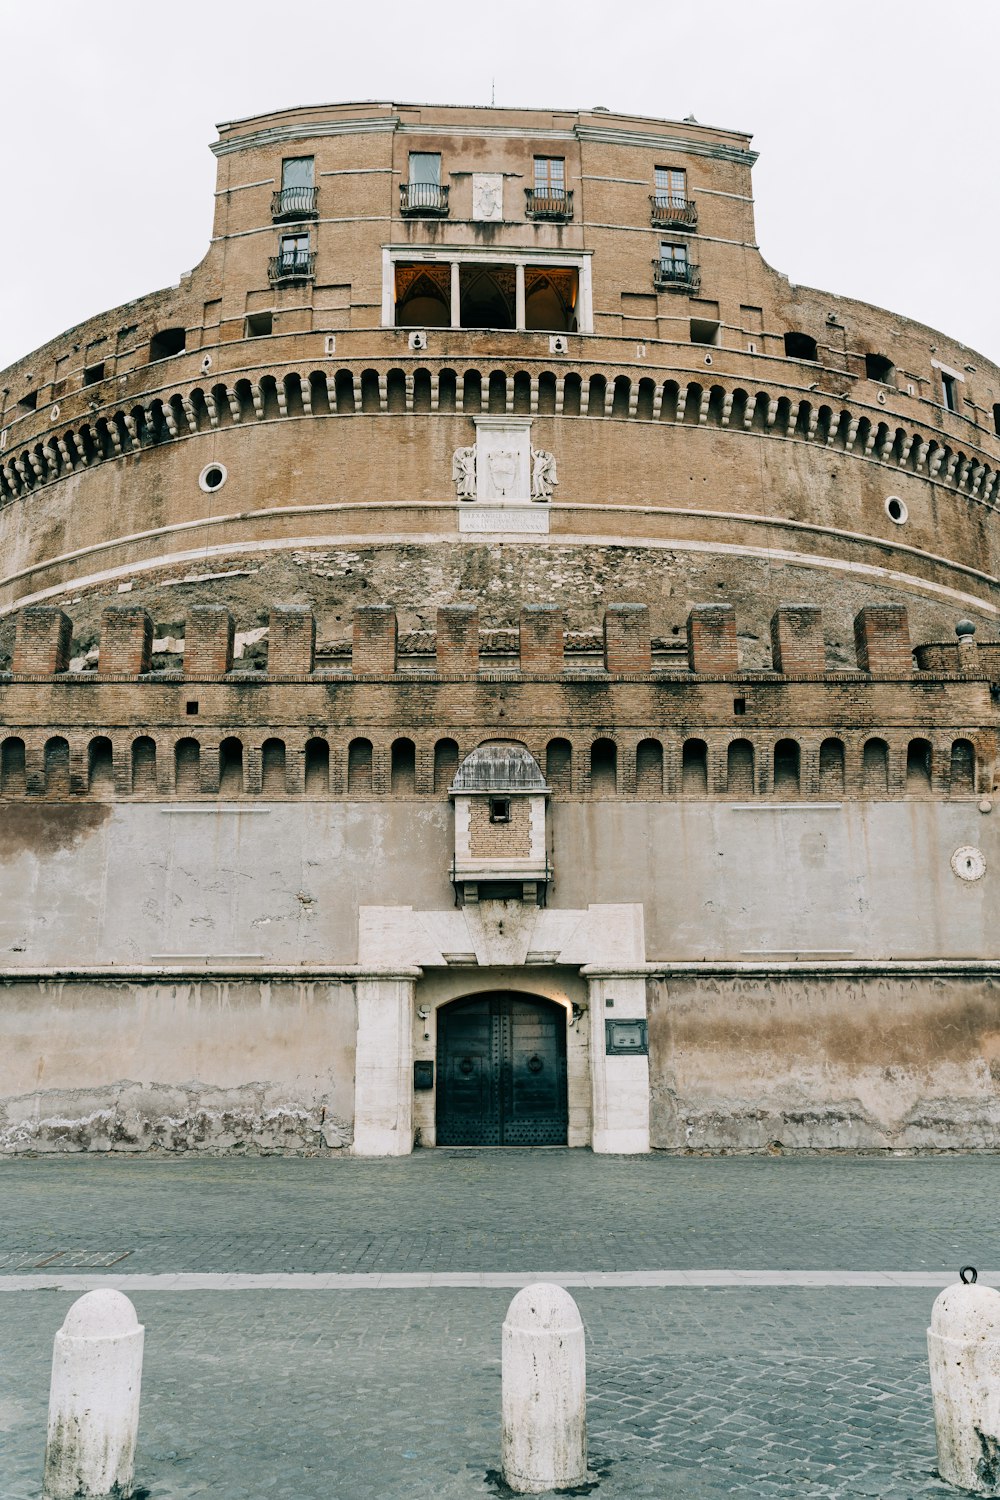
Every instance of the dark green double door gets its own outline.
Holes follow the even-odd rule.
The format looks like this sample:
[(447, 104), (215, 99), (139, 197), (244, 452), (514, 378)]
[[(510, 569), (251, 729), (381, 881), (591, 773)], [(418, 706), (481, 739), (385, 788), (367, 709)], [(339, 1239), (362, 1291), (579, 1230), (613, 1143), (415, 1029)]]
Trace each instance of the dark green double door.
[(566, 1144), (568, 1115), (566, 1076), (566, 1011), (556, 1004), (507, 992), (494, 992), (451, 1003), (438, 1013), (437, 1143), (443, 1145), (475, 1145), (514, 1146)]

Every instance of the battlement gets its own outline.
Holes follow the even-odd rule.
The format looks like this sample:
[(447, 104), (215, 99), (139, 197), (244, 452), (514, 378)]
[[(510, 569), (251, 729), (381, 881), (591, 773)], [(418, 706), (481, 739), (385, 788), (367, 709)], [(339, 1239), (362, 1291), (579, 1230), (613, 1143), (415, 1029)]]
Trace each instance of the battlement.
[[(251, 670), (234, 659), (234, 624), (231, 612), (219, 604), (192, 607), (184, 637), (162, 643), (183, 659), (179, 670), (154, 670), (154, 623), (145, 608), (113, 604), (104, 609), (99, 646), (73, 670), (71, 663), (72, 620), (57, 606), (32, 605), (18, 614), (10, 677), (72, 676), (77, 681), (127, 677), (156, 681), (231, 678), (241, 685), (261, 676), (280, 678), (475, 678), (495, 670), (527, 677), (634, 677), (787, 679), (850, 678), (854, 673), (827, 669), (821, 609), (809, 604), (786, 604), (776, 610), (770, 622), (773, 671), (741, 671), (735, 608), (729, 603), (697, 604), (688, 613), (685, 639), (669, 646), (652, 638), (648, 606), (624, 602), (605, 609), (601, 639), (568, 638), (562, 611), (554, 604), (525, 606), (513, 631), (483, 630), (476, 607), (458, 604), (437, 610), (436, 630), (405, 641), (400, 636), (396, 611), (389, 605), (368, 605), (354, 610), (351, 637), (317, 658), (315, 616), (303, 606), (274, 606), (265, 632), (266, 666)], [(972, 628), (960, 622), (956, 642), (912, 645), (906, 607), (900, 604), (864, 606), (853, 620), (857, 671), (867, 676), (904, 680), (925, 675), (1000, 680), (1000, 641), (979, 643)]]
[(621, 603), (605, 610), (602, 636), (567, 654), (562, 614), (553, 606), (526, 608), (505, 652), (471, 606), (445, 607), (418, 652), (401, 653), (396, 611), (382, 604), (356, 609), (344, 657), (317, 660), (315, 619), (305, 608), (272, 609), (265, 671), (234, 667), (232, 615), (222, 606), (197, 606), (188, 615), (181, 670), (152, 671), (153, 622), (142, 607), (114, 605), (105, 609), (95, 671), (68, 671), (71, 620), (58, 607), (32, 606), (18, 618), (13, 672), (0, 679), (0, 796), (53, 797), (445, 797), (459, 759), (486, 740), (511, 739), (529, 748), (557, 796), (889, 797), (993, 794), (996, 784), (1000, 643), (978, 644), (965, 625), (954, 647), (930, 643), (917, 651), (933, 670), (914, 666), (905, 607), (865, 606), (855, 618), (858, 669), (825, 671), (821, 611), (809, 605), (783, 605), (771, 620), (774, 671), (741, 671), (735, 612), (729, 604), (695, 605), (687, 620), (686, 657), (654, 654), (647, 606)]

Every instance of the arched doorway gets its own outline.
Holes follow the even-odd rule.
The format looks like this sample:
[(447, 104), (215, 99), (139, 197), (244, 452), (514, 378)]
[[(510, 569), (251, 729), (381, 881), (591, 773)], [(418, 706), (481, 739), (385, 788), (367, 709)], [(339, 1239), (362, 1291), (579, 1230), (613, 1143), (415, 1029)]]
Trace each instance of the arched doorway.
[(438, 1145), (487, 1145), (514, 1146), (566, 1144), (568, 1120), (566, 1069), (566, 1011), (554, 1002), (509, 991), (497, 991), (459, 999), (438, 1012), (436, 1138)]

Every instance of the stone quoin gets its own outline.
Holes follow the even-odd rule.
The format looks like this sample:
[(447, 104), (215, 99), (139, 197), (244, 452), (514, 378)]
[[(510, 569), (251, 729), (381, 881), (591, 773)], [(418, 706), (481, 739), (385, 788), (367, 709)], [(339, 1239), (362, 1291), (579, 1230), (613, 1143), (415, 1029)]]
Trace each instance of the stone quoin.
[(284, 110), (219, 127), (214, 229), (206, 257), (176, 285), (80, 323), (3, 372), (0, 388), (0, 1151), (305, 1150), (403, 1154), (420, 1144), (567, 1144), (611, 1152), (995, 1147), (1000, 1136), (998, 817), (1000, 370), (976, 352), (901, 315), (792, 283), (763, 260), (754, 233), (751, 138), (737, 131), (614, 113), (355, 103)]

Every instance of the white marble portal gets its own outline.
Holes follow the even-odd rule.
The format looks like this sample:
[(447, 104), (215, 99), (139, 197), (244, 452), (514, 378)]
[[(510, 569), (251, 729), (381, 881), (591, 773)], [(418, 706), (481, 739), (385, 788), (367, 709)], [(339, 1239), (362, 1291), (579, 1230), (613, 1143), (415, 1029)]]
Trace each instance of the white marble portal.
[[(647, 1056), (607, 1056), (604, 1020), (646, 1019), (646, 969), (643, 907), (639, 904), (594, 904), (579, 910), (540, 908), (515, 902), (486, 902), (453, 910), (419, 911), (407, 906), (361, 908), (359, 916), (359, 963), (373, 975), (358, 984), (355, 1155), (407, 1154), (412, 1148), (415, 1124), (420, 1127), (423, 1144), (433, 1144), (433, 1093), (421, 1093), (415, 1117), (411, 1067), (415, 1056), (434, 1058), (437, 1008), (464, 993), (504, 986), (561, 999), (567, 1007), (571, 1145), (591, 1143), (595, 1153), (649, 1152), (649, 1069)], [(588, 986), (573, 1012), (572, 991), (564, 995), (565, 980), (552, 987), (553, 977), (575, 969), (572, 984)], [(407, 980), (400, 971), (411, 965), (417, 980)]]

